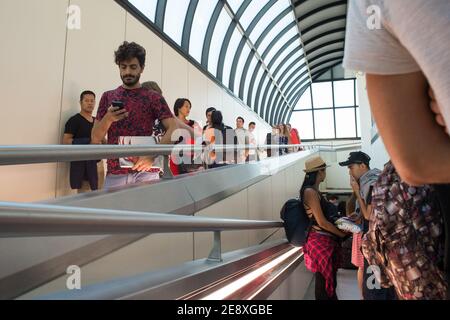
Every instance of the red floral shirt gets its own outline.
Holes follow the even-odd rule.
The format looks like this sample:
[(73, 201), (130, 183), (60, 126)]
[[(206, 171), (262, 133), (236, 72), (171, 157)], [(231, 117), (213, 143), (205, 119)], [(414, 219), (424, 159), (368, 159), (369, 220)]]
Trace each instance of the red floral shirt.
[[(157, 93), (144, 88), (131, 89), (126, 89), (121, 86), (114, 90), (105, 92), (100, 101), (96, 119), (99, 121), (104, 117), (113, 100), (122, 100), (125, 108), (129, 114), (128, 118), (119, 121), (112, 124), (108, 131), (108, 144), (118, 144), (119, 136), (151, 136), (153, 132), (153, 126), (156, 120), (162, 120), (173, 117), (173, 116), (164, 98)], [(127, 168), (121, 168), (118, 159), (108, 159), (108, 174), (125, 174), (136, 173), (132, 170)]]

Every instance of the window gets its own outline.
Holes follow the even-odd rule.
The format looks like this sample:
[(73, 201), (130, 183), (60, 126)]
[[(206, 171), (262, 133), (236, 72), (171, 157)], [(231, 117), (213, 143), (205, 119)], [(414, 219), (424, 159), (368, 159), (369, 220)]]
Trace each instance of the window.
[[(261, 43), (258, 48), (258, 51), (262, 54), (267, 48), (274, 38), (281, 33), (281, 31), (285, 29), (288, 25), (292, 23), (292, 17), (288, 15), (282, 19), (272, 28), (264, 39)], [(290, 35), (289, 39), (290, 38), (295, 35), (295, 25), (293, 25), (290, 30), (294, 30), (294, 33), (290, 32), (286, 32)]]
[(355, 112), (355, 108), (344, 108), (338, 109), (338, 107), (335, 111), (336, 121), (336, 138), (356, 137), (356, 133)]
[(165, 17), (164, 22), (164, 32), (173, 40), (179, 45), (181, 45), (183, 31), (186, 14), (190, 1), (188, 0), (167, 0)]
[(241, 40), (242, 40), (242, 35), (237, 28), (235, 28), (226, 52), (224, 64), (223, 69), (223, 74), (222, 81), (224, 85), (228, 87), (229, 86), (230, 74), (232, 67), (233, 62), (236, 52)]
[(211, 40), (211, 44), (208, 63), (208, 69), (215, 77), (217, 73), (217, 68), (220, 51), (221, 50), (224, 37), (231, 22), (231, 19), (225, 9), (223, 9), (216, 24), (212, 39)]
[(199, 62), (201, 62), (203, 46), (204, 41), (207, 29), (212, 15), (215, 8), (217, 4), (217, 0), (199, 0), (196, 11), (194, 17), (191, 31), (191, 35), (189, 47), (189, 54), (195, 59)]
[(303, 94), (298, 103), (295, 109), (296, 110), (312, 109), (311, 98), (311, 92), (309, 87)]
[[(360, 108), (355, 100), (356, 88), (356, 79), (340, 80), (330, 81), (321, 81), (314, 83), (305, 90), (294, 109), (290, 122), (299, 121), (297, 117), (302, 116), (301, 125), (307, 128), (306, 136), (301, 138), (310, 140), (323, 139), (331, 139), (356, 138), (361, 137), (360, 114)], [(310, 120), (312, 124), (304, 123)], [(333, 72), (331, 72), (331, 78), (333, 78)]]
[(230, 7), (233, 11), (233, 12), (235, 15), (238, 11), (243, 2), (243, 0), (229, 0), (227, 1), (230, 6)]
[(294, 112), (291, 118), (290, 123), (292, 127), (297, 129), (299, 133), (299, 135), (302, 140), (305, 139), (314, 139), (313, 116), (313, 112), (311, 111), (303, 111), (299, 112)]
[[(279, 90), (297, 84), (296, 80), (302, 71), (298, 68), (305, 60), (295, 15), (291, 0), (195, 0), (117, 0), (133, 15), (140, 19), (144, 19), (146, 25), (154, 25), (149, 29), (161, 35), (163, 39), (171, 39), (167, 42), (197, 67), (228, 88), (246, 104), (256, 112), (261, 112), (261, 102), (267, 87), (268, 89), (278, 88), (273, 99), (266, 98), (265, 103), (269, 105), (269, 99), (273, 104), (277, 101), (276, 97), (281, 94), (288, 102), (278, 105), (285, 109), (280, 111), (284, 114), (293, 107), (292, 103), (297, 100), (296, 93), (297, 87), (291, 87), (288, 94)], [(244, 78), (242, 73), (250, 54), (248, 72)], [(289, 65), (296, 59), (301, 60), (288, 70)], [(237, 56), (237, 50), (240, 44), (244, 44), (241, 51)], [(287, 74), (280, 80), (281, 75), (287, 70)], [(287, 62), (283, 60), (292, 53)], [(252, 78), (256, 81), (250, 86)], [(267, 90), (269, 96), (273, 90)], [(235, 74), (231, 80), (233, 69)], [(258, 92), (258, 87), (263, 90)], [(239, 11), (239, 17), (235, 16)], [(277, 75), (273, 74), (276, 69)]]
[[(267, 63), (271, 61), (275, 55), (276, 54), (277, 54), (284, 45), (288, 43), (288, 41), (298, 34), (298, 30), (297, 32), (295, 28), (292, 28), (281, 37), (279, 41), (278, 41), (270, 48), (269, 49), (266, 55), (265, 60)], [(264, 50), (265, 51), (268, 49)]]
[(315, 110), (314, 113), (315, 136), (316, 139), (335, 139), (334, 123), (333, 110)]
[(332, 91), (331, 82), (320, 82), (318, 83), (313, 83), (312, 86), (313, 101), (314, 107), (315, 109), (320, 108), (332, 108), (333, 106)]
[(130, 3), (134, 6), (142, 13), (153, 22), (155, 22), (156, 7), (158, 2), (158, 0), (130, 0)]
[(241, 75), (242, 75), (245, 64), (246, 61), (249, 55), (251, 50), (249, 46), (246, 43), (244, 46), (237, 65), (234, 87), (233, 91), (234, 91), (237, 96), (239, 94), (239, 90)]
[(354, 80), (345, 80), (341, 81), (334, 81), (333, 85), (334, 87), (334, 92), (335, 106), (338, 107), (354, 106), (355, 105), (354, 96), (354, 89), (353, 91), (354, 84)]
[(247, 29), (261, 9), (270, 1), (268, 0), (258, 0), (256, 1), (251, 1), (249, 5), (242, 16), (240, 20), (240, 22), (245, 31)]
[(258, 39), (270, 23), (285, 9), (290, 5), (286, 0), (278, 0), (258, 22), (253, 30), (250, 35), (250, 40), (254, 43), (256, 43)]

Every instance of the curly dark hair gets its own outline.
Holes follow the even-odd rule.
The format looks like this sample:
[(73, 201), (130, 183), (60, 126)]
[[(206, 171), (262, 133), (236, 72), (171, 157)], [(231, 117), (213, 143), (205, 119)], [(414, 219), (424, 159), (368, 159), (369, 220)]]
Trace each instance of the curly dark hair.
[(115, 62), (118, 66), (121, 62), (126, 61), (135, 58), (137, 58), (139, 62), (141, 67), (145, 66), (146, 55), (146, 51), (143, 47), (138, 44), (134, 42), (128, 43), (130, 42), (125, 41), (118, 49), (115, 53)]

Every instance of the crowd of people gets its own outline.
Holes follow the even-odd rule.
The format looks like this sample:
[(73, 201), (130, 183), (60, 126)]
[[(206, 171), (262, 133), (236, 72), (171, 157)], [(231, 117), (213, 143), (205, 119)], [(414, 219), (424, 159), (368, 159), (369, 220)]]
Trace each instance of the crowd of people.
[[(367, 87), (372, 113), (391, 160), (380, 170), (370, 167), (370, 157), (362, 152), (354, 152), (340, 165), (348, 168), (354, 196), (346, 208), (348, 219), (361, 226), (361, 231), (353, 235), (352, 262), (358, 269), (358, 281), (362, 298), (369, 300), (416, 299), (448, 299), (449, 259), (450, 139), (448, 134), (450, 121), (450, 92), (448, 82), (450, 75), (448, 50), (450, 2), (446, 1), (434, 1), (432, 5), (424, 5), (418, 0), (410, 0), (406, 7), (402, 1), (349, 1), (344, 68), (366, 72)], [(116, 89), (104, 93), (101, 98), (96, 119), (91, 118), (96, 95), (92, 92), (83, 92), (80, 99), (81, 113), (68, 121), (63, 143), (74, 144), (115, 144), (140, 142), (197, 144), (197, 138), (206, 147), (216, 144), (227, 144), (251, 146), (258, 144), (254, 131), (256, 123), (250, 123), (245, 129), (245, 119), (237, 117), (235, 130), (223, 123), (222, 111), (209, 107), (206, 112), (207, 123), (203, 128), (189, 116), (192, 105), (188, 99), (177, 99), (172, 114), (157, 83), (140, 84), (140, 77), (145, 67), (145, 51), (139, 44), (126, 42), (114, 53), (123, 84)], [(315, 273), (315, 291), (317, 299), (336, 299), (337, 271), (341, 265), (341, 242), (351, 235), (335, 226), (328, 203), (319, 190), (319, 184), (325, 180), (327, 164), (318, 156), (305, 163), (305, 178), (299, 194), (312, 224), (304, 249), (306, 267)], [(253, 148), (230, 152), (211, 149), (201, 154), (186, 152), (172, 158), (170, 166), (173, 173), (178, 174), (259, 159), (258, 150)], [(148, 156), (122, 160), (109, 158), (105, 186), (110, 187), (157, 179), (161, 170), (155, 167), (155, 157)], [(82, 190), (83, 180), (88, 181), (92, 190), (99, 187), (95, 172), (98, 162), (91, 161), (81, 164), (73, 163), (71, 169), (71, 186)], [(266, 144), (288, 145), (301, 143), (298, 131), (285, 124), (274, 126), (266, 138)], [(380, 28), (368, 28), (367, 4), (375, 2), (380, 9)], [(268, 157), (299, 151), (299, 148), (285, 147), (275, 151), (267, 150)], [(135, 137), (154, 137), (147, 141)], [(192, 159), (187, 163), (178, 159)], [(177, 134), (180, 129), (186, 134)], [(405, 15), (415, 19), (404, 19)]]
[[(115, 89), (105, 92), (101, 97), (96, 118), (92, 117), (97, 98), (93, 91), (82, 91), (80, 98), (81, 111), (68, 120), (65, 127), (63, 144), (99, 144), (122, 145), (157, 144), (179, 144), (203, 146), (202, 152), (183, 150), (170, 155), (169, 167), (173, 176), (205, 169), (221, 167), (229, 164), (256, 161), (265, 156), (265, 149), (257, 148), (259, 143), (256, 133), (256, 122), (251, 122), (246, 126), (244, 117), (237, 117), (235, 128), (224, 124), (222, 112), (216, 107), (206, 108), (206, 125), (202, 127), (199, 122), (190, 118), (192, 103), (188, 98), (180, 98), (175, 101), (172, 112), (164, 98), (163, 91), (155, 81), (149, 81), (141, 84), (140, 79), (146, 63), (146, 50), (137, 43), (124, 42), (115, 53), (115, 62), (119, 69), (122, 85)], [(107, 160), (107, 172), (105, 178), (102, 160), (72, 162), (70, 169), (70, 186), (80, 192), (120, 186), (134, 183), (158, 180), (163, 173), (162, 156), (142, 156)], [(287, 125), (280, 125), (272, 132), (267, 135), (267, 144), (279, 145), (296, 144), (301, 143), (297, 130)], [(241, 150), (215, 150), (214, 145), (223, 145), (247, 146)], [(279, 155), (300, 150), (298, 148), (282, 148)]]
[[(358, 268), (359, 283), (363, 300), (429, 300), (449, 298), (450, 252), (449, 234), (450, 230), (450, 140), (448, 127), (450, 123), (450, 92), (448, 85), (450, 78), (450, 63), (448, 54), (450, 31), (450, 2), (443, 0), (425, 4), (420, 0), (402, 1), (372, 0), (363, 1), (350, 0), (348, 10), (344, 64), (345, 69), (365, 72), (371, 111), (391, 160), (385, 164), (383, 170), (371, 169), (369, 156), (361, 152), (351, 153), (347, 161), (340, 164), (349, 168), (350, 184), (354, 192), (353, 205), (347, 207), (350, 220), (361, 224), (362, 231), (353, 235), (353, 248), (352, 261)], [(336, 299), (336, 274), (340, 264), (340, 243), (348, 236), (333, 227), (320, 193), (317, 188), (326, 174), (326, 165), (320, 158), (307, 161), (306, 169), (307, 173), (301, 195), (317, 229), (313, 227), (304, 248), (306, 265), (316, 276), (316, 299)]]

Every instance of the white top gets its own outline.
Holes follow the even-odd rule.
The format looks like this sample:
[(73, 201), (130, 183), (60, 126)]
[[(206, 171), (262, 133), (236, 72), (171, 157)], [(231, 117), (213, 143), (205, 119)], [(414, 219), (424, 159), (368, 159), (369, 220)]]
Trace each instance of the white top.
[(248, 132), (246, 129), (242, 128), (236, 128), (235, 131), (237, 137), (238, 143), (239, 144), (241, 145), (245, 145), (249, 143), (249, 137)]
[[(250, 146), (252, 146), (256, 147), (257, 145), (257, 141), (253, 133), (254, 132), (248, 131), (249, 143)], [(250, 155), (252, 155), (256, 154), (256, 149), (250, 149), (249, 152)]]
[(442, 109), (441, 111), (447, 126), (450, 127), (450, 0), (349, 0), (344, 63), (344, 68), (374, 74), (389, 75), (411, 73), (421, 70), (428, 80)]
[[(242, 128), (236, 128), (235, 131), (237, 138), (238, 144), (241, 145), (248, 145), (249, 143), (249, 137), (248, 132), (246, 129)], [(240, 152), (239, 150), (240, 158), (240, 163), (245, 161), (246, 157), (245, 154), (245, 150), (241, 150)]]

